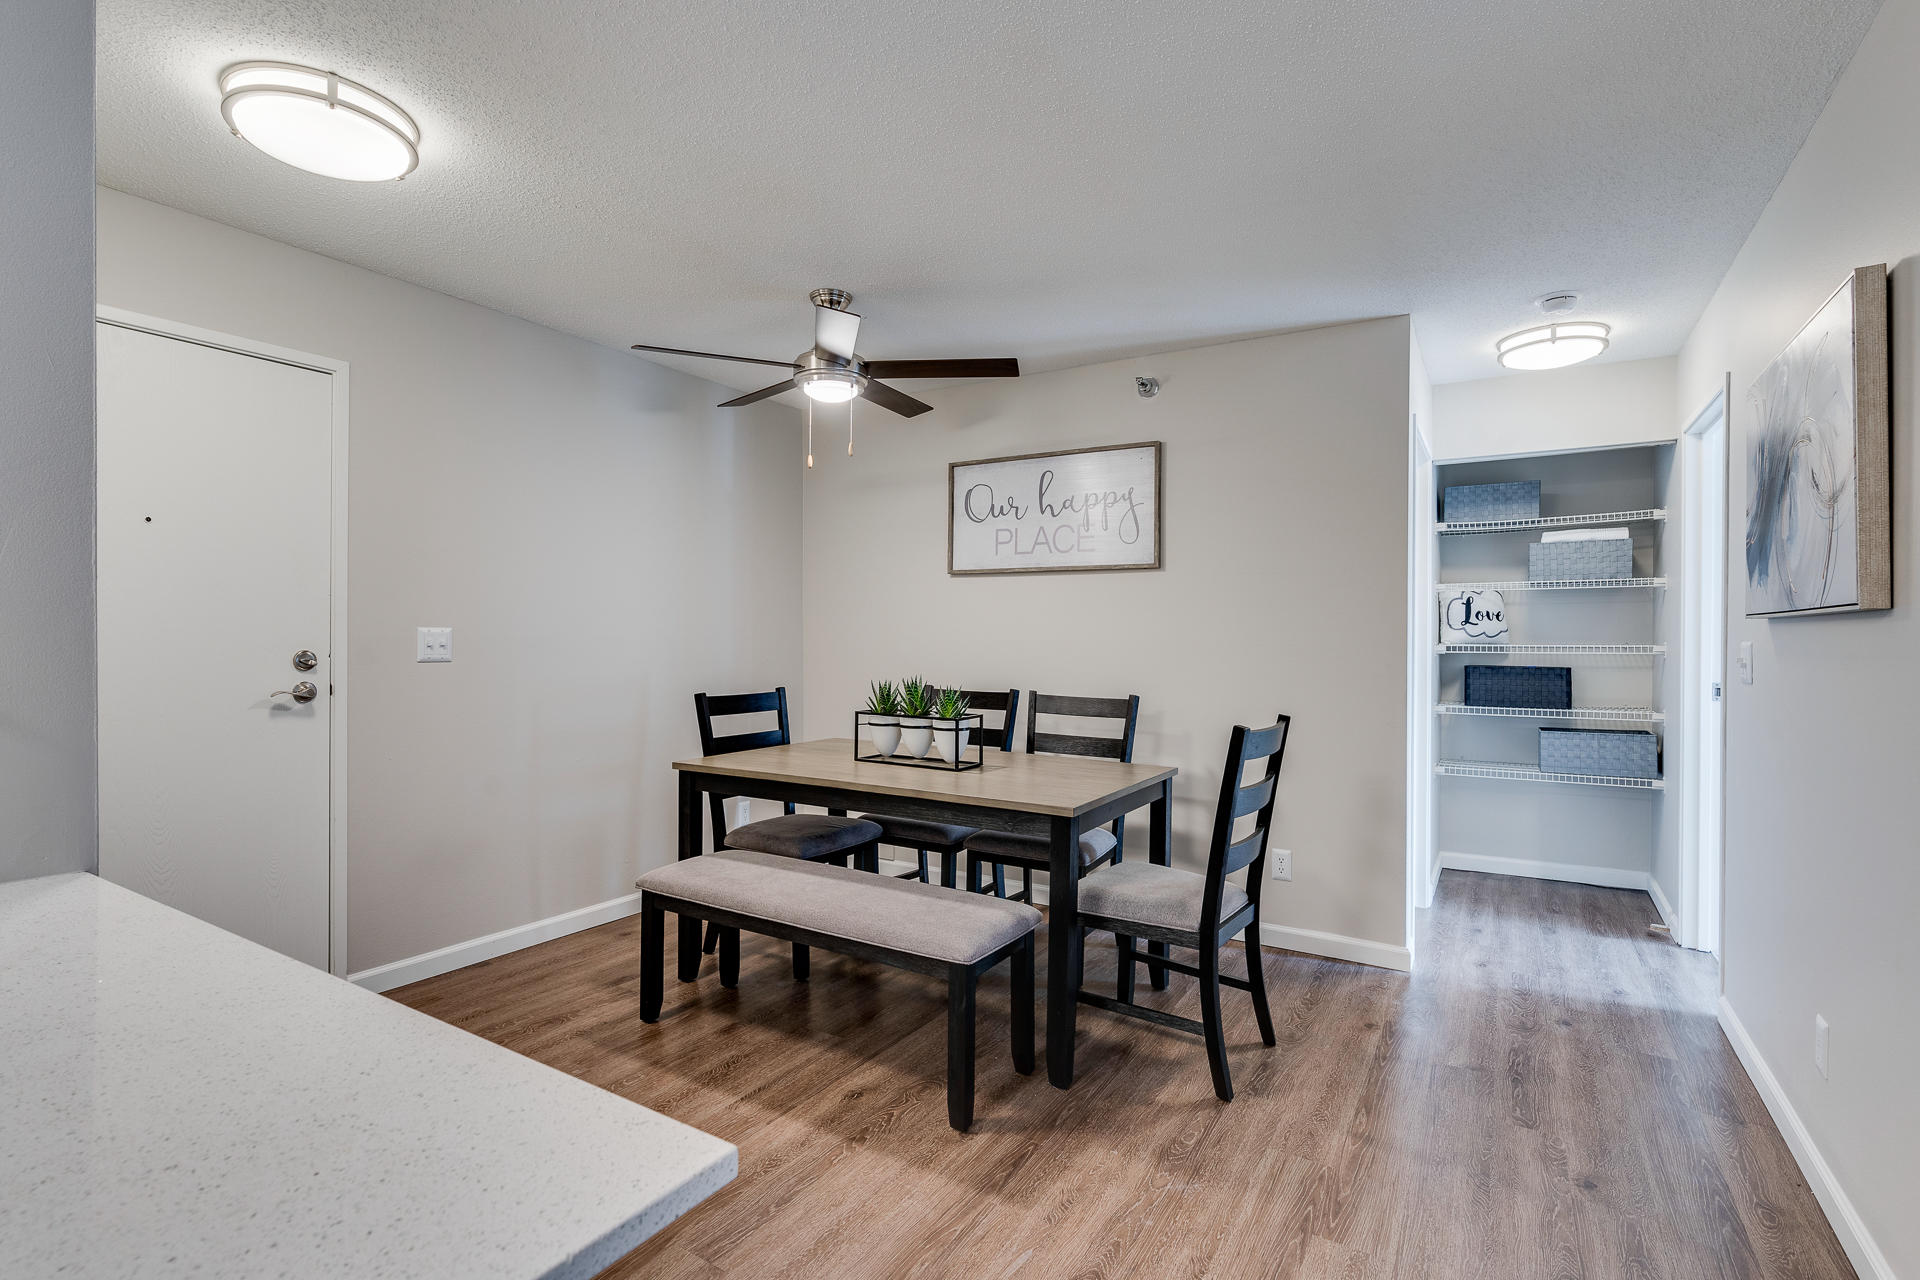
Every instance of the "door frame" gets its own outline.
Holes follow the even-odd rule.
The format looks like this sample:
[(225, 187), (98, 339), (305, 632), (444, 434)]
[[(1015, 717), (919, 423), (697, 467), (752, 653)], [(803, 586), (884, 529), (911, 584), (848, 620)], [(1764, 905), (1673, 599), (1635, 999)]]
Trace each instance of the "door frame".
[[(1685, 658), (1681, 713), (1687, 747), (1681, 783), (1679, 919), (1672, 922), (1680, 945), (1719, 954), (1725, 886), (1725, 759), (1728, 569), (1731, 505), (1731, 374), (1689, 422), (1680, 436), (1684, 498), (1683, 521)], [(1710, 537), (1699, 496), (1711, 478), (1707, 468), (1717, 461), (1720, 507), (1718, 536)], [(1717, 632), (1719, 639), (1718, 677), (1723, 689), (1716, 714), (1707, 714), (1709, 687), (1715, 677), (1697, 661)], [(1705, 848), (1702, 836), (1709, 805), (1716, 809), (1717, 851)], [(1706, 585), (1718, 577), (1718, 598), (1708, 600)], [(1717, 460), (1706, 437), (1718, 428)], [(1708, 549), (1716, 549), (1719, 562), (1709, 574)], [(1718, 739), (1712, 752), (1706, 750), (1709, 734)]]
[(329, 643), (330, 716), (329, 720), (328, 971), (338, 977), (347, 976), (347, 906), (348, 828), (347, 761), (349, 691), (347, 645), (348, 633), (348, 441), (349, 371), (347, 362), (102, 304), (96, 306), (96, 321), (102, 323), (323, 373), (331, 376), (332, 422), (330, 449)]

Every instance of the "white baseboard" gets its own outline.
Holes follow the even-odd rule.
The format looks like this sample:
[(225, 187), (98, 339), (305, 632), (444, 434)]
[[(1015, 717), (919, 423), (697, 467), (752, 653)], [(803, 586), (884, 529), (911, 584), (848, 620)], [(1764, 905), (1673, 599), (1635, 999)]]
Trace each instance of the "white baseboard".
[(348, 975), (348, 980), (369, 990), (383, 992), (531, 946), (637, 914), (640, 909), (640, 894), (636, 892), (620, 897)]
[(1648, 890), (1651, 880), (1648, 872), (1496, 856), (1443, 851), (1439, 855), (1439, 865), (1445, 869), (1526, 877), (1615, 888)]
[[(1403, 972), (1411, 972), (1411, 951), (1406, 947), (1313, 930), (1263, 923), (1260, 934), (1263, 945)], [(914, 863), (883, 859), (880, 865), (883, 871), (905, 872), (916, 869)], [(1046, 905), (1047, 887), (1043, 879), (1034, 884), (1035, 905)], [(929, 869), (938, 871), (937, 857)], [(1011, 877), (1017, 879), (1019, 872), (1013, 871)]]
[(1678, 937), (1677, 917), (1657, 879), (1649, 874), (1647, 886), (1647, 891), (1663, 923)]
[(1718, 1020), (1727, 1038), (1763, 1100), (1855, 1270), (1865, 1280), (1894, 1280), (1894, 1273), (1884, 1254), (1879, 1249), (1786, 1095), (1724, 995), (1718, 1002)]
[(1413, 955), (1408, 947), (1314, 930), (1261, 922), (1260, 931), (1261, 941), (1265, 945), (1308, 954), (1402, 972), (1411, 972)]

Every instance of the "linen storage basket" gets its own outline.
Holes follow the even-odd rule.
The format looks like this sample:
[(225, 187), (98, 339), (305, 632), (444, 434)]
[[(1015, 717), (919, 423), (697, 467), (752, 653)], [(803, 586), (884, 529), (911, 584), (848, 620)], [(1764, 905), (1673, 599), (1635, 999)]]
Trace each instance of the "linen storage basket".
[(1474, 706), (1503, 707), (1550, 710), (1566, 710), (1572, 707), (1571, 668), (1540, 666), (1467, 665), (1464, 672), (1466, 705)]
[(1637, 730), (1607, 730), (1548, 728), (1539, 729), (1539, 767), (1543, 772), (1614, 777), (1656, 779), (1660, 776), (1658, 740), (1652, 732)]
[(1633, 545), (1630, 537), (1531, 543), (1528, 549), (1528, 577), (1530, 581), (1576, 581), (1633, 578)]
[(1536, 481), (1446, 487), (1443, 496), (1443, 519), (1446, 523), (1537, 520), (1540, 515), (1540, 484)]

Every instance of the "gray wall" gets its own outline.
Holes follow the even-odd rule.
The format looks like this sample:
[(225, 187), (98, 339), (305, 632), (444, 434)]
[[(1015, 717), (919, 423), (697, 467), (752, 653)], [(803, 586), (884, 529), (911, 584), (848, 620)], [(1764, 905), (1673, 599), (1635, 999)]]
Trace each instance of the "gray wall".
[[(1406, 963), (1406, 922), (1410, 328), (1403, 316), (924, 393), (936, 411), (907, 422), (858, 405), (859, 448), (851, 459), (834, 431), (805, 483), (807, 734), (842, 737), (870, 679), (911, 671), (970, 687), (1143, 697), (1137, 760), (1176, 764), (1176, 860), (1191, 867), (1202, 859), (1230, 728), (1283, 710), (1294, 716), (1274, 841), (1294, 851), (1295, 881), (1269, 885), (1263, 905), (1270, 941), (1385, 963)], [(949, 578), (946, 569), (947, 465), (951, 461), (1153, 439), (1165, 441), (1163, 570)], [(1157, 399), (1136, 396), (1135, 373), (1162, 379)]]
[[(697, 690), (799, 684), (800, 445), (791, 408), (715, 409), (731, 391), (617, 351), (105, 188), (100, 191), (100, 300), (106, 304), (349, 362), (350, 383), (348, 968), (357, 972), (632, 893), (635, 875), (674, 857), (673, 757), (698, 751), (691, 696)], [(452, 625), (455, 659), (449, 667), (414, 663), (414, 627)]]
[[(1920, 1060), (1920, 1006), (1913, 923), (1920, 892), (1920, 846), (1913, 776), (1920, 754), (1920, 540), (1920, 433), (1916, 433), (1916, 335), (1920, 335), (1920, 167), (1913, 159), (1920, 118), (1920, 1), (1889, 0), (1681, 353), (1677, 418), (1689, 417), (1708, 401), (1730, 369), (1729, 646), (1753, 643), (1755, 682), (1743, 685), (1728, 662), (1726, 871), (1722, 1014), (1760, 1059), (1888, 1267), (1883, 1275), (1920, 1276), (1920, 1091), (1914, 1087), (1914, 1064)], [(1854, 267), (1883, 262), (1891, 268), (1894, 608), (1888, 613), (1771, 620), (1744, 617), (1746, 440), (1755, 378)], [(1832, 1023), (1829, 1074), (1823, 1079), (1812, 1063), (1814, 1015)], [(1848, 1209), (1815, 1177), (1844, 1241)], [(1872, 1276), (1870, 1249), (1855, 1245), (1856, 1266)]]
[(92, 869), (97, 861), (93, 585), (93, 5), (72, 0), (10, 0), (0, 8), (0, 119), (5, 121), (0, 161), (0, 879)]

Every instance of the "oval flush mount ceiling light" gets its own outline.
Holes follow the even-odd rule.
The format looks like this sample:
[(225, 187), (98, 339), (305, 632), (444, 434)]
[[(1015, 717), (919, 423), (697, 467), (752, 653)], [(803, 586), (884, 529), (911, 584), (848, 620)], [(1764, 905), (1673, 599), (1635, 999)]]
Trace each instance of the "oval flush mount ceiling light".
[(1543, 370), (1565, 367), (1599, 356), (1609, 345), (1610, 326), (1597, 322), (1564, 322), (1523, 330), (1501, 339), (1496, 346), (1499, 362), (1506, 368), (1518, 370)]
[(417, 167), (419, 131), (412, 118), (393, 102), (370, 89), (326, 71), (282, 62), (248, 61), (227, 68), (220, 77), (223, 116), (233, 132), (272, 157), (309, 172), (350, 181), (373, 182), (401, 179)]

